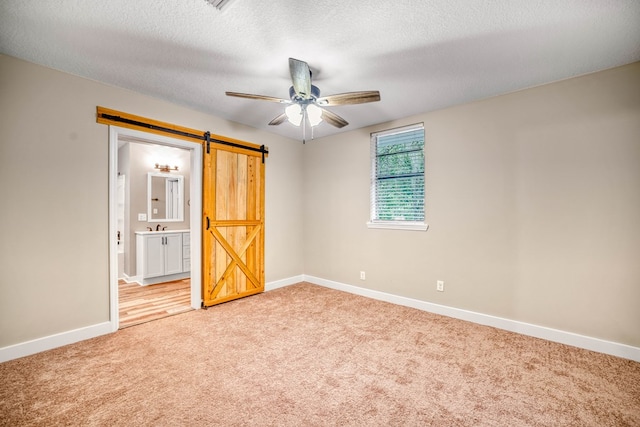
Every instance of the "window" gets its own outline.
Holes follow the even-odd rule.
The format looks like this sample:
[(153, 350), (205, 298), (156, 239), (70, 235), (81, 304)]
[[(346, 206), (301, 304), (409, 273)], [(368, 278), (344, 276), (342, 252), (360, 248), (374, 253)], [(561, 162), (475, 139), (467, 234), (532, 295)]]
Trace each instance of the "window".
[(367, 224), (369, 228), (383, 228), (421, 230), (427, 230), (424, 213), (425, 187), (424, 128), (423, 124), (414, 125), (371, 134), (371, 205), (370, 220)]

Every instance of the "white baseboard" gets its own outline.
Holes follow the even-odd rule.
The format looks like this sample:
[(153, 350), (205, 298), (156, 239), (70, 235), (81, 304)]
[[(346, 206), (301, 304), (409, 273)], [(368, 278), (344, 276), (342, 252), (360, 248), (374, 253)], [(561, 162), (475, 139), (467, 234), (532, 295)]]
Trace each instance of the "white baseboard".
[(550, 328), (465, 310), (381, 292), (303, 274), (303, 281), (338, 290), (429, 312), (501, 329), (585, 349), (607, 354), (640, 362), (640, 348)]
[(141, 277), (136, 275), (137, 276), (129, 276), (125, 274), (123, 274), (123, 278), (122, 279), (127, 283), (131, 283), (135, 282), (139, 284), (141, 284)]
[(95, 337), (113, 332), (110, 321), (102, 323), (64, 332), (25, 342), (1, 348), (0, 349), (0, 363), (41, 352)]
[[(640, 348), (572, 333), (489, 315), (446, 306), (377, 291), (307, 275), (300, 275), (265, 283), (265, 290), (268, 291), (306, 281), (321, 286), (392, 303), (450, 317), (472, 322), (551, 341), (628, 359), (640, 362)], [(102, 323), (0, 348), (0, 363), (113, 332), (111, 322)]]
[(269, 282), (265, 284), (265, 291), (268, 291), (302, 282), (304, 281), (304, 275), (299, 275), (288, 278), (275, 281)]

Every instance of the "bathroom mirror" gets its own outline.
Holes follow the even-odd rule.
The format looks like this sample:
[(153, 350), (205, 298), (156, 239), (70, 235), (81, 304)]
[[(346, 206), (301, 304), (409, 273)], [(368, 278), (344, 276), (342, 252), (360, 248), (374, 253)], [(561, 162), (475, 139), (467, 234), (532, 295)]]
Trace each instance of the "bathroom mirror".
[(172, 222), (183, 221), (184, 203), (184, 177), (180, 175), (176, 175), (168, 173), (154, 172), (148, 172), (147, 198), (148, 208), (148, 222)]

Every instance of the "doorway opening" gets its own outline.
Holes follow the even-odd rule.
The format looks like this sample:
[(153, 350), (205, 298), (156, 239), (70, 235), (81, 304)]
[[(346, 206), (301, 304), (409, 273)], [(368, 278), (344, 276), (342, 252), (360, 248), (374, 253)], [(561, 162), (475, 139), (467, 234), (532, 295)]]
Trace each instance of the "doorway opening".
[(128, 282), (123, 279), (118, 279), (119, 329), (121, 329), (193, 310), (190, 303), (190, 278), (182, 279), (145, 286), (141, 286), (138, 282)]
[(176, 314), (201, 307), (201, 240), (202, 184), (202, 146), (197, 143), (110, 125), (109, 130), (110, 164), (109, 169), (110, 293), (110, 321), (112, 331), (125, 327)]

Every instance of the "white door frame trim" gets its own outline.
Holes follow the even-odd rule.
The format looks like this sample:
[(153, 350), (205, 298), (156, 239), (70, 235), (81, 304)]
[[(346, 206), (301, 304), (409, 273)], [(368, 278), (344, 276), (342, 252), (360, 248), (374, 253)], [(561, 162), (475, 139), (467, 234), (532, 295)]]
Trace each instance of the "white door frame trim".
[(191, 150), (190, 208), (191, 282), (191, 308), (200, 309), (202, 300), (201, 289), (201, 248), (202, 178), (202, 145), (151, 133), (110, 125), (109, 130), (109, 247), (110, 319), (111, 331), (115, 332), (119, 326), (118, 290), (117, 199), (118, 144), (120, 137), (124, 136), (129, 140), (133, 139), (152, 144), (172, 146)]

